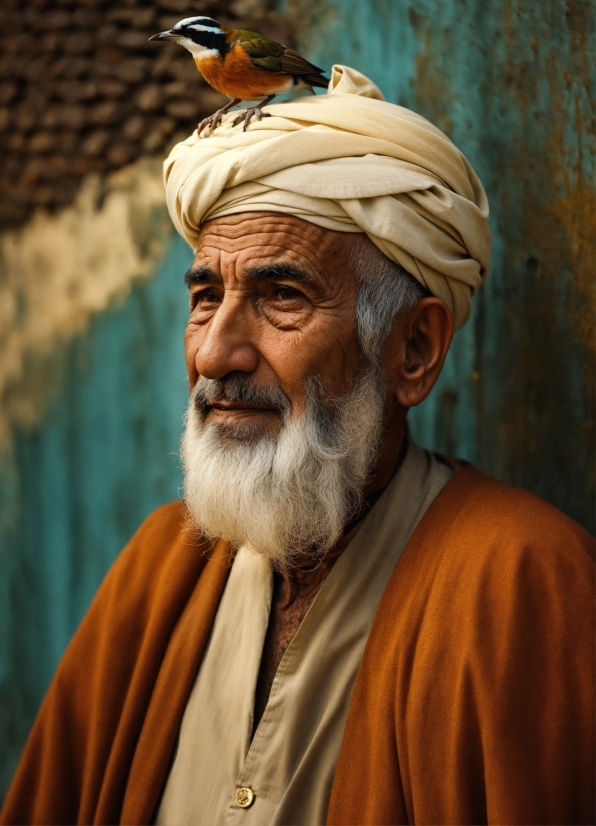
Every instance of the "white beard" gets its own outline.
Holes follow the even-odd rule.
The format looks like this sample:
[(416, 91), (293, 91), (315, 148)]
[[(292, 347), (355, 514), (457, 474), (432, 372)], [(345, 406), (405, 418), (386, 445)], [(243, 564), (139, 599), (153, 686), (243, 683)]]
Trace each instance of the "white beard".
[[(250, 378), (240, 375), (223, 382), (201, 378), (191, 394), (181, 446), (186, 506), (193, 526), (209, 539), (224, 538), (237, 547), (241, 545), (268, 558), (279, 569), (291, 568), (298, 557), (317, 561), (335, 544), (362, 502), (362, 491), (378, 454), (386, 394), (386, 382), (379, 370), (369, 369), (346, 396), (333, 401), (331, 413), (322, 403), (324, 392), (317, 381), (308, 382), (305, 411), (292, 417), (289, 401), (279, 388), (251, 388)], [(230, 428), (224, 425), (204, 424), (204, 404), (216, 399), (245, 400), (254, 392), (265, 394), (262, 399), (280, 410), (281, 428), (275, 437), (244, 427)]]

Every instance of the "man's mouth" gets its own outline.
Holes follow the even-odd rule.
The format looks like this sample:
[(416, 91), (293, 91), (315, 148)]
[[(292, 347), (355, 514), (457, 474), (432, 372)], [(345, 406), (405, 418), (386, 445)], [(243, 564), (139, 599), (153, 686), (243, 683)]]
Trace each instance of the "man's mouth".
[(234, 376), (225, 381), (201, 379), (194, 390), (194, 402), (196, 410), (203, 422), (209, 422), (234, 425), (242, 422), (255, 424), (260, 420), (262, 425), (266, 422), (283, 419), (291, 408), (289, 400), (281, 388), (255, 385), (242, 376)]
[(230, 420), (248, 418), (264, 415), (269, 416), (274, 415), (279, 417), (280, 411), (270, 406), (265, 406), (243, 402), (218, 401), (210, 403), (205, 406), (204, 421), (215, 420)]
[(278, 412), (277, 410), (271, 407), (263, 406), (244, 402), (240, 403), (239, 402), (218, 401), (207, 404), (207, 408), (225, 411), (235, 411), (239, 410), (241, 411), (264, 412)]

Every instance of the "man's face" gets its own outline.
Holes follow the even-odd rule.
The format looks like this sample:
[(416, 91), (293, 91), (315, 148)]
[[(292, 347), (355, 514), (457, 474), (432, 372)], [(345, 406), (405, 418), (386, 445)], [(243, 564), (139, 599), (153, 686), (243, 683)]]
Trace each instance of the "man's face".
[(355, 308), (357, 285), (349, 265), (350, 236), (324, 230), (289, 216), (262, 214), (237, 215), (209, 223), (201, 234), (198, 252), (189, 274), (191, 313), (186, 333), (186, 354), (191, 393), (181, 451), (187, 512), (195, 526), (206, 536), (223, 538), (263, 554), (280, 567), (290, 567), (298, 558), (318, 558), (336, 543), (349, 519), (356, 511), (380, 445), (387, 384), (381, 370), (366, 363), (358, 344)]
[[(287, 397), (294, 415), (304, 410), (307, 380), (317, 375), (331, 397), (340, 398), (351, 389), (354, 377), (365, 365), (358, 345), (355, 309), (357, 283), (349, 265), (350, 235), (333, 232), (284, 214), (245, 213), (212, 220), (203, 228), (190, 274), (190, 315), (185, 336), (186, 358), (190, 387), (194, 387), (199, 378), (223, 379), (231, 374), (242, 373), (249, 376), (252, 385), (280, 388)], [(204, 422), (228, 426), (245, 425), (257, 432), (275, 434), (281, 426), (280, 411), (262, 404), (221, 401), (208, 405)]]

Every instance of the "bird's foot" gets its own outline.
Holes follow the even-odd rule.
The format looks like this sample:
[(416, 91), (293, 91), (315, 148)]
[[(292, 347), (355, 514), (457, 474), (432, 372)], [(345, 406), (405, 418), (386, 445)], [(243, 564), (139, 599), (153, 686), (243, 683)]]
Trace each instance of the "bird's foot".
[(204, 129), (209, 128), (210, 131), (216, 128), (222, 123), (223, 117), (228, 111), (236, 105), (241, 102), (241, 98), (234, 98), (212, 115), (200, 122), (197, 128), (199, 136)]
[(223, 110), (219, 110), (212, 115), (202, 120), (198, 125), (197, 130), (199, 135), (207, 128), (211, 131), (221, 124), (223, 117), (225, 113)]
[(244, 121), (243, 132), (246, 132), (248, 126), (253, 118), (254, 117), (259, 121), (264, 117), (271, 117), (271, 114), (263, 112), (261, 106), (257, 106), (253, 107), (249, 107), (233, 121), (234, 127)]

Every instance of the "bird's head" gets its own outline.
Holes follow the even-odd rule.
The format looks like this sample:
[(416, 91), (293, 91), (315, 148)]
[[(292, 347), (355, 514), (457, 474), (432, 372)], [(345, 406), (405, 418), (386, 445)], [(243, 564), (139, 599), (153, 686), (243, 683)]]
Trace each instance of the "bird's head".
[(186, 48), (195, 58), (204, 56), (209, 52), (222, 55), (225, 51), (226, 45), (226, 32), (217, 21), (209, 17), (197, 16), (184, 19), (175, 24), (171, 30), (162, 32), (152, 36), (149, 40), (163, 40), (174, 41)]

